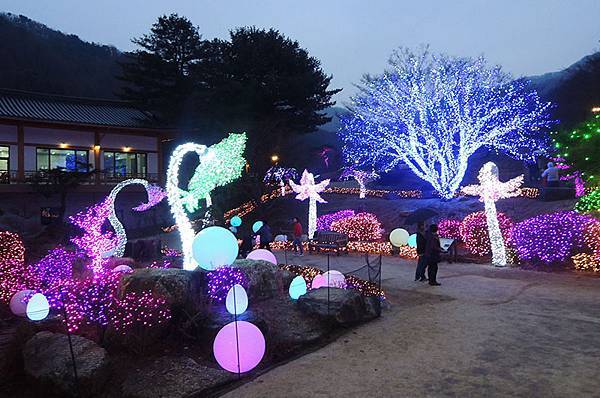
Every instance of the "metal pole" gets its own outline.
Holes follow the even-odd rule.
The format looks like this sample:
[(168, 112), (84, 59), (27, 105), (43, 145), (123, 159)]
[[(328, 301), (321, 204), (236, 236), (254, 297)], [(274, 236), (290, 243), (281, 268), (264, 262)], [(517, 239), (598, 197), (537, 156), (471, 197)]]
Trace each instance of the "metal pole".
[(330, 256), (328, 251), (327, 256), (327, 276), (328, 274), (327, 281), (327, 296), (328, 312), (328, 316), (330, 312), (330, 281), (329, 283), (330, 277), (330, 272), (329, 274), (330, 268)]
[(238, 375), (238, 379), (242, 378), (241, 377), (240, 355), (239, 348), (239, 337), (238, 333), (237, 316), (237, 307), (236, 292), (235, 285), (231, 288), (233, 289), (234, 307), (234, 320), (236, 339), (236, 347), (237, 359)]
[(68, 318), (68, 314), (66, 309), (66, 305), (64, 297), (64, 290), (61, 289), (61, 294), (63, 305), (63, 315), (65, 319), (66, 329), (71, 358), (72, 360), (72, 364), (74, 375), (75, 382), (76, 394), (79, 398), (80, 393), (77, 368), (76, 363), (72, 342), (71, 334), (69, 328)]

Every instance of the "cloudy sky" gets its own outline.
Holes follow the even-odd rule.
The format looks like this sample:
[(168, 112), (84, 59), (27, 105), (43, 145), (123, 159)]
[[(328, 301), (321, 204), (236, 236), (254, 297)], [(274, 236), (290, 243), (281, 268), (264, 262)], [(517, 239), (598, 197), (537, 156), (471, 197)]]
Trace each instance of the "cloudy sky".
[(226, 38), (230, 28), (248, 25), (276, 29), (296, 40), (314, 56), (321, 60), (324, 70), (334, 76), (333, 85), (344, 89), (336, 98), (343, 103), (353, 92), (352, 83), (358, 82), (363, 73), (378, 73), (384, 69), (389, 54), (395, 47), (431, 44), (432, 49), (456, 55), (483, 55), (515, 76), (540, 74), (565, 68), (585, 55), (600, 50), (600, 0), (505, 0), (497, 1), (456, 0), (418, 1), (396, 0), (246, 0), (100, 0), (0, 0), (0, 10), (24, 15), (61, 31), (78, 35), (85, 40), (114, 45), (123, 51), (132, 49), (131, 38), (146, 33), (158, 15), (175, 12), (188, 17), (197, 25), (205, 38)]

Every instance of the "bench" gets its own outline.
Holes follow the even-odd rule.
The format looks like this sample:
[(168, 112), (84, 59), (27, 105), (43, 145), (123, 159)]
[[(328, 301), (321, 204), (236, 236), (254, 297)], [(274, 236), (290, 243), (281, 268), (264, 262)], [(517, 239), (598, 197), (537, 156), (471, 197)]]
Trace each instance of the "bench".
[(333, 249), (336, 253), (338, 255), (343, 251), (348, 254), (348, 247), (347, 249), (348, 240), (348, 236), (344, 234), (333, 231), (326, 231), (316, 231), (314, 237), (310, 240), (308, 246), (310, 254), (315, 250), (319, 253), (321, 249)]

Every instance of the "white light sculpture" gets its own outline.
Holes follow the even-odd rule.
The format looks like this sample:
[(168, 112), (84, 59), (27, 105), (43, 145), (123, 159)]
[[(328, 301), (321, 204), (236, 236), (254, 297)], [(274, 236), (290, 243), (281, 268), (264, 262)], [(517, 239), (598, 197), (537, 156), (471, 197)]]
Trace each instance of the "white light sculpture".
[(480, 170), (478, 177), (481, 185), (471, 185), (463, 188), (463, 193), (471, 195), (480, 195), (480, 200), (484, 202), (486, 218), (492, 253), (492, 264), (499, 267), (504, 267), (507, 263), (505, 245), (498, 220), (495, 202), (500, 199), (518, 196), (520, 193), (520, 187), (523, 182), (523, 174), (506, 182), (500, 182), (498, 176), (498, 168), (494, 162), (487, 162)]
[(315, 182), (313, 174), (304, 169), (299, 185), (295, 184), (293, 180), (289, 181), (292, 190), (297, 193), (296, 199), (303, 201), (309, 199), (308, 233), (310, 239), (312, 239), (316, 230), (317, 209), (316, 202), (328, 203), (318, 194), (323, 191), (330, 181), (329, 179), (324, 180), (317, 184)]
[(340, 179), (345, 180), (352, 178), (359, 184), (359, 198), (363, 200), (366, 196), (366, 182), (378, 179), (379, 175), (374, 171), (369, 171), (371, 172), (356, 169), (353, 167), (346, 167), (341, 174)]
[(145, 188), (148, 196), (148, 203), (143, 203), (133, 208), (136, 211), (144, 211), (158, 204), (165, 196), (164, 191), (158, 186), (150, 184), (147, 180), (141, 179), (127, 179), (117, 184), (111, 191), (108, 197), (111, 203), (110, 213), (108, 219), (111, 225), (114, 229), (117, 237), (117, 246), (113, 249), (103, 254), (104, 259), (111, 256), (118, 257), (122, 257), (124, 254), (127, 241), (126, 232), (123, 225), (118, 219), (115, 209), (115, 201), (118, 194), (122, 189), (129, 185), (140, 184)]

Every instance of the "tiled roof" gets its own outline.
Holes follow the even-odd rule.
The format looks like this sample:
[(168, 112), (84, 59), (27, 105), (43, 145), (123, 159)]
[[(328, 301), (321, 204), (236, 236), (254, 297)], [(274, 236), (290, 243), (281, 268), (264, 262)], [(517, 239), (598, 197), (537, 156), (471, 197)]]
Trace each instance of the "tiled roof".
[(135, 128), (158, 128), (156, 121), (150, 113), (144, 111), (125, 101), (117, 101), (70, 97), (5, 89), (0, 89), (0, 117), (72, 124), (107, 126)]

